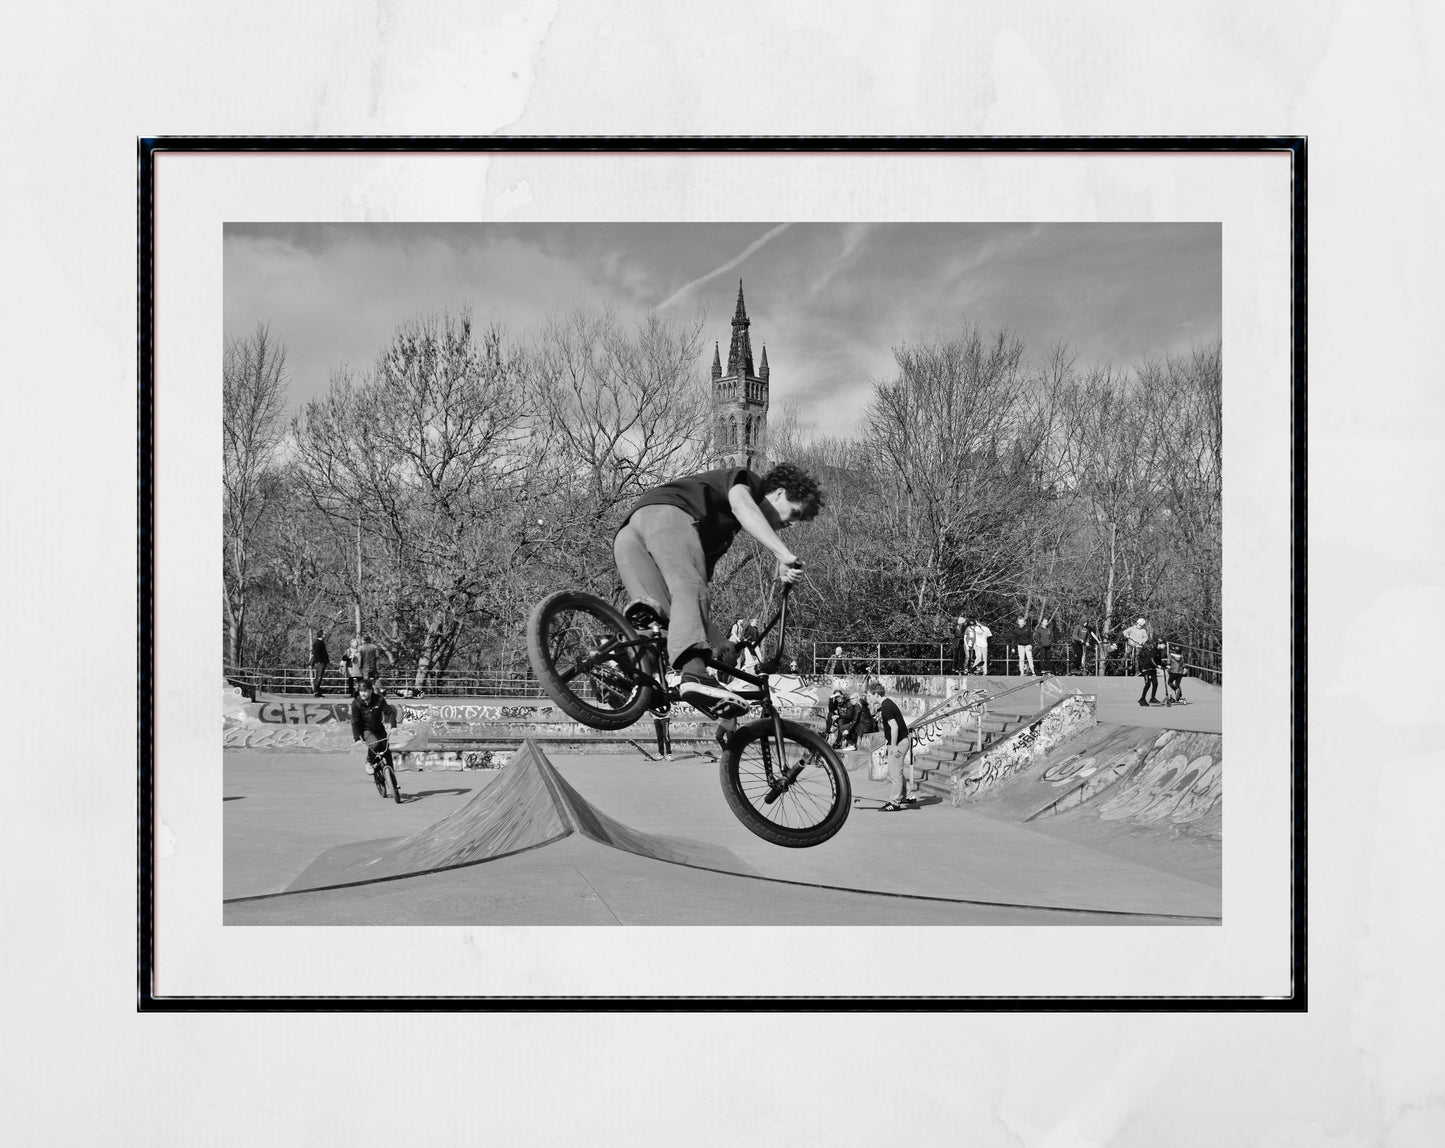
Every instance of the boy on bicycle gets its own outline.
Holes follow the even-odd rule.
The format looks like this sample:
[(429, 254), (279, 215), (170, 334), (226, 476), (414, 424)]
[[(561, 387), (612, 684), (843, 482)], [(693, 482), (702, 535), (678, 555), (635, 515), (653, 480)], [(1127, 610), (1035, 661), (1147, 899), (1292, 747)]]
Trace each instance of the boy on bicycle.
[(396, 711), (368, 678), (362, 677), (357, 684), (357, 695), (351, 702), (351, 725), (354, 742), (363, 740), (367, 743), (366, 771), (373, 772), (378, 759), (394, 769), (386, 726), (388, 721), (394, 729), (396, 722)]
[(721, 651), (724, 639), (709, 617), (708, 585), (716, 565), (741, 529), (756, 539), (778, 557), (780, 579), (788, 584), (800, 577), (802, 564), (777, 533), (796, 522), (814, 519), (824, 502), (816, 480), (794, 465), (780, 464), (761, 477), (748, 468), (723, 468), (681, 477), (646, 491), (630, 509), (614, 540), (614, 556), (621, 579), (631, 599), (623, 613), (632, 625), (644, 628), (656, 621), (668, 628), (668, 657), (671, 667), (680, 673), (679, 698), (717, 718), (746, 711), (747, 703), (708, 673), (705, 657), (709, 651)]

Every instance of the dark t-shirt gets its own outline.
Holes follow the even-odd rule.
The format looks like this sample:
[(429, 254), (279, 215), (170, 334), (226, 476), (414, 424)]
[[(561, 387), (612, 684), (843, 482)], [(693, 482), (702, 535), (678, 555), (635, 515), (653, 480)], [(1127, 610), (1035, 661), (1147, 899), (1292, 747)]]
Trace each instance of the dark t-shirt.
[(324, 640), (318, 638), (313, 640), (311, 652), (311, 660), (312, 664), (325, 664), (329, 663), (329, 656)]
[(650, 505), (672, 505), (684, 510), (694, 518), (706, 561), (706, 572), (709, 579), (717, 562), (728, 550), (741, 527), (732, 510), (728, 495), (734, 485), (745, 484), (755, 501), (761, 503), (763, 479), (750, 469), (738, 467), (712, 470), (676, 479), (645, 492), (629, 510), (623, 525), (639, 507)]
[(879, 708), (877, 718), (879, 726), (889, 744), (899, 745), (907, 738), (908, 726), (896, 704), (891, 698), (885, 698)]

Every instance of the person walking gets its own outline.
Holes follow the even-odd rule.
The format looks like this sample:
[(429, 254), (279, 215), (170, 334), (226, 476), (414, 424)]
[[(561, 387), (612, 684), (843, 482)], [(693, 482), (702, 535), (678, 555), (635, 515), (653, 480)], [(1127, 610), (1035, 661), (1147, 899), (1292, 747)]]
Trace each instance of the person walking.
[(312, 695), (319, 698), (325, 696), (322, 687), (325, 673), (329, 665), (329, 655), (325, 641), (325, 632), (318, 628), (312, 641), (309, 667)]
[(1019, 616), (1014, 629), (1013, 639), (1015, 644), (1018, 658), (1020, 676), (1035, 676), (1033, 657), (1033, 628), (1028, 624), (1026, 616)]

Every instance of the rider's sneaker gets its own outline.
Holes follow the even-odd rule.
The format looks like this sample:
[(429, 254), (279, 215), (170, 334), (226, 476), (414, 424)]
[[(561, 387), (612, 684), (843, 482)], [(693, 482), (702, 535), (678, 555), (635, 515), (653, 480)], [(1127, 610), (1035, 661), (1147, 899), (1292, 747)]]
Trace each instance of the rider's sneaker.
[(683, 672), (678, 690), (680, 698), (713, 718), (745, 712), (749, 705), (743, 698), (724, 687), (709, 675)]
[(623, 611), (624, 618), (635, 630), (646, 630), (655, 626), (661, 629), (666, 629), (668, 620), (667, 616), (655, 601), (648, 599), (635, 599), (628, 602)]

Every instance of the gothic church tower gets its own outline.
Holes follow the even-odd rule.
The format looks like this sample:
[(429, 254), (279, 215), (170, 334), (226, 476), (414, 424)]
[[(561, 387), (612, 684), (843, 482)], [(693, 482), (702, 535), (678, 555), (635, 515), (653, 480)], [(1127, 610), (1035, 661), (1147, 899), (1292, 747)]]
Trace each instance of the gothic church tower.
[(742, 284), (740, 280), (726, 372), (723, 371), (717, 344), (712, 367), (713, 444), (714, 466), (745, 466), (760, 472), (765, 466), (767, 412), (769, 403), (769, 370), (765, 345), (758, 368), (755, 372), (749, 333), (750, 322), (746, 314)]

